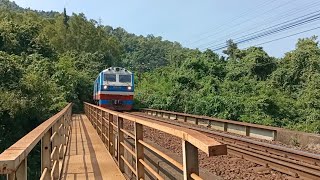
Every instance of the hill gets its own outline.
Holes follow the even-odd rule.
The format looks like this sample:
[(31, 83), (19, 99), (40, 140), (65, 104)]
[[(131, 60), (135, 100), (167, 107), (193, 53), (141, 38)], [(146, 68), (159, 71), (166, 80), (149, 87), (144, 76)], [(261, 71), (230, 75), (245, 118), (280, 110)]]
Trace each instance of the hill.
[(301, 39), (297, 42), (296, 49), (288, 53), (281, 59), (272, 58), (260, 47), (251, 47), (245, 50), (239, 49), (232, 41), (228, 41), (228, 48), (224, 51), (225, 55), (221, 56), (209, 50), (202, 52), (196, 49), (183, 48), (179, 43), (164, 40), (160, 37), (149, 35), (145, 37), (126, 32), (123, 28), (114, 28), (110, 26), (99, 24), (96, 20), (88, 19), (81, 13), (68, 16), (66, 12), (44, 12), (21, 8), (14, 3), (4, 0), (0, 0), (0, 130), (0, 152), (60, 109), (68, 102), (75, 102), (74, 111), (81, 111), (83, 101), (91, 101), (93, 81), (99, 72), (109, 66), (123, 66), (135, 72), (136, 76), (136, 106), (140, 106), (212, 116), (254, 123), (283, 127), (316, 133), (320, 133), (320, 50), (316, 37)]
[(15, 3), (15, 1), (4, 0), (0, 0), (0, 9), (7, 9), (18, 12), (33, 12), (38, 14), (44, 17), (51, 18), (52, 18), (60, 13), (56, 12), (57, 11), (48, 11), (50, 12), (45, 11), (41, 11), (33, 10), (29, 8), (26, 9), (19, 6)]

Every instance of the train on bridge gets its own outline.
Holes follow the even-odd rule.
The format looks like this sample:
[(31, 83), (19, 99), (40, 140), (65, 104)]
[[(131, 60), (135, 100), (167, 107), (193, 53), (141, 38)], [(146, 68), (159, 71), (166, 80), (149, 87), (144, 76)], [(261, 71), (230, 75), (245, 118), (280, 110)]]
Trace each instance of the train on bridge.
[(113, 110), (122, 111), (126, 111), (131, 110), (133, 106), (134, 84), (134, 74), (126, 69), (119, 67), (110, 67), (100, 72), (94, 83), (94, 87), (93, 98), (97, 105), (106, 108)]

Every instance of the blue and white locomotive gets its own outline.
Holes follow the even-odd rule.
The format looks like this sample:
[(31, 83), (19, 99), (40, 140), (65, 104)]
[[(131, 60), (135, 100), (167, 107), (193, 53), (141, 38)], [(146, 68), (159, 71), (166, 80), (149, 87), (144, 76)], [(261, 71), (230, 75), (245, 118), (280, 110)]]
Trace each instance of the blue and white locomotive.
[(133, 73), (129, 71), (124, 68), (118, 67), (110, 67), (100, 72), (97, 78), (94, 83), (94, 87), (93, 98), (99, 106), (107, 108), (113, 110), (117, 110), (124, 111), (131, 110), (133, 106), (134, 84), (134, 77)]

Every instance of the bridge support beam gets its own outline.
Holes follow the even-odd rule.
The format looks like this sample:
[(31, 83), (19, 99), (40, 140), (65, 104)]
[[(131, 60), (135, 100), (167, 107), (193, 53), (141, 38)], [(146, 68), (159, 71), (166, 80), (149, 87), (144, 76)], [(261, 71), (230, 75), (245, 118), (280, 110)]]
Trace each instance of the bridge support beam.
[[(59, 179), (59, 154), (60, 138), (59, 127), (59, 123), (58, 123), (53, 126), (53, 133), (52, 132), (53, 140), (52, 142), (53, 146), (53, 151), (50, 156), (51, 156), (52, 160), (53, 160), (53, 164), (52, 168), (51, 175), (53, 179)], [(56, 132), (56, 135), (53, 134), (55, 134)]]
[(194, 178), (191, 178), (191, 174), (195, 173), (193, 174), (199, 175), (199, 168), (198, 153), (198, 149), (193, 145), (187, 141), (183, 140), (182, 139), (183, 157), (183, 179), (186, 180), (190, 180)]
[(64, 155), (64, 151), (65, 139), (65, 126), (64, 121), (65, 123), (65, 118), (63, 115), (62, 119), (58, 120), (58, 125), (60, 129), (59, 130), (59, 159), (63, 159)]
[(113, 120), (113, 116), (110, 112), (108, 117), (109, 121), (109, 127), (108, 131), (109, 129), (108, 135), (109, 133), (109, 151), (112, 157), (113, 155), (114, 157), (114, 151), (115, 147), (113, 128), (113, 124), (112, 126)]
[(140, 159), (144, 160), (144, 149), (143, 145), (139, 142), (139, 140), (143, 140), (143, 125), (139, 124), (136, 122), (134, 123), (135, 127), (135, 145), (136, 163), (136, 178), (137, 180), (144, 179), (144, 165), (138, 160)]
[(17, 170), (15, 171), (17, 172), (12, 173), (7, 176), (7, 180), (27, 180), (27, 158), (25, 158), (21, 163)]
[(124, 173), (124, 160), (120, 157), (123, 156), (124, 156), (124, 147), (120, 144), (124, 143), (124, 133), (120, 130), (123, 129), (123, 118), (119, 117), (118, 118), (118, 125), (117, 123), (118, 131), (118, 144), (117, 144), (118, 146), (117, 151), (118, 149), (117, 158), (118, 158), (119, 168), (122, 173)]
[(51, 179), (49, 171), (50, 173), (51, 171), (51, 161), (50, 157), (51, 153), (51, 144), (50, 139), (51, 135), (51, 131), (50, 130), (46, 132), (41, 141), (41, 172), (45, 172), (43, 171), (47, 168), (46, 172), (44, 176), (44, 180), (49, 180)]
[(103, 110), (102, 113), (101, 117), (102, 116), (101, 120), (102, 122), (101, 121), (102, 137), (101, 135), (103, 143), (106, 144), (107, 139), (106, 138), (107, 134), (106, 136), (106, 118), (105, 114), (106, 114)]

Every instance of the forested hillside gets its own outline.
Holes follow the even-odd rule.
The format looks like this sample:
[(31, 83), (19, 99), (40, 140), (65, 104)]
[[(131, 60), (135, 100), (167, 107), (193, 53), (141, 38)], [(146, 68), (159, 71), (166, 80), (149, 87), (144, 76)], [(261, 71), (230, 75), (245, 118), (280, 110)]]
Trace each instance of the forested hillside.
[(198, 51), (188, 54), (184, 54), (183, 59), (180, 63), (167, 66), (144, 74), (143, 78), (139, 84), (136, 98), (142, 101), (140, 102), (149, 108), (163, 109), (211, 116), (253, 123), (283, 127), (309, 132), (320, 133), (320, 50), (316, 36), (305, 39), (300, 39), (296, 45), (296, 49), (285, 54), (284, 58), (278, 59), (271, 57), (260, 47), (253, 47), (243, 50), (238, 49), (236, 44), (228, 40), (228, 48), (224, 52), (227, 56), (227, 60), (208, 50), (202, 53)]
[(10, 145), (50, 116), (57, 112), (69, 102), (74, 102), (74, 111), (81, 111), (83, 101), (91, 101), (93, 82), (99, 72), (109, 66), (123, 66), (135, 72), (140, 77), (143, 72), (152, 70), (162, 66), (169, 65), (173, 58), (171, 52), (176, 51), (183, 54), (185, 50), (177, 43), (162, 40), (161, 38), (150, 35), (146, 37), (131, 34), (120, 28), (114, 28), (102, 25), (95, 21), (87, 19), (84, 14), (73, 14), (67, 17), (66, 12), (40, 12), (22, 8), (6, 0), (0, 0), (0, 7), (0, 123), (0, 153)]
[(129, 33), (123, 29), (102, 25), (96, 21), (87, 19), (84, 14), (73, 14), (69, 16), (64, 12), (42, 12), (23, 9), (5, 0), (0, 0), (0, 153), (5, 149), (44, 120), (57, 112), (69, 102), (75, 102), (74, 111), (81, 111), (83, 101), (91, 101), (93, 80), (100, 71), (110, 66), (123, 66), (135, 72), (136, 76), (136, 105), (146, 107), (200, 114), (242, 121), (291, 128), (311, 132), (320, 132), (320, 51), (316, 36), (309, 39), (302, 39), (297, 42), (296, 49), (288, 53), (281, 59), (270, 57), (262, 48), (254, 47), (243, 50), (238, 49), (236, 43), (228, 42), (229, 47), (224, 51), (225, 55), (221, 56), (209, 50), (203, 52), (196, 50), (184, 48), (177, 42), (164, 41), (161, 37), (155, 37), (151, 35), (144, 37)]

